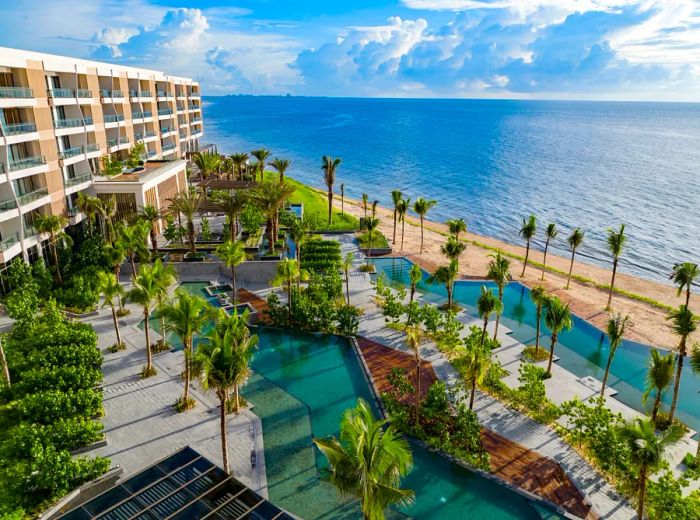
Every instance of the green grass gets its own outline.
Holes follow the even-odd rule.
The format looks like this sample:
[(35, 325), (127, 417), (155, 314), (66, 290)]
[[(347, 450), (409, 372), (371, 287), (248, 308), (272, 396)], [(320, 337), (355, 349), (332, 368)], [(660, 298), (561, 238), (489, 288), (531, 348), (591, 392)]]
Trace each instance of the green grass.
[[(371, 244), (373, 249), (377, 249), (388, 248), (389, 246), (387, 238), (379, 231), (375, 231), (373, 235), (372, 244)], [(368, 233), (366, 232), (357, 237), (358, 242), (360, 246), (364, 248), (369, 247), (369, 240)]]

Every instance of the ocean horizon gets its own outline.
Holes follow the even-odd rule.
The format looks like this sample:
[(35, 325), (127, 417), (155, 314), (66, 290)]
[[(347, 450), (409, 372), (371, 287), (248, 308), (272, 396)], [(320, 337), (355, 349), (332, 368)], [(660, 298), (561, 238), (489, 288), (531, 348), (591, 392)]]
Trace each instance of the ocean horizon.
[(390, 190), (399, 189), (414, 200), (419, 196), (439, 201), (427, 216), (430, 221), (464, 217), (471, 231), (515, 244), (524, 244), (517, 235), (522, 219), (532, 213), (538, 217), (538, 234), (533, 247), (543, 249), (545, 224), (555, 221), (561, 230), (550, 251), (567, 257), (566, 236), (578, 225), (587, 233), (583, 246), (577, 253), (578, 259), (610, 268), (611, 262), (605, 245), (606, 229), (625, 223), (629, 240), (620, 262), (620, 271), (666, 283), (674, 262), (699, 261), (700, 245), (695, 237), (700, 225), (700, 214), (694, 209), (700, 199), (697, 166), (700, 162), (700, 103), (681, 102), (367, 98), (243, 96), (204, 97), (206, 141), (217, 144), (220, 153), (229, 154), (261, 147), (269, 148), (274, 156), (292, 160), (289, 176), (322, 188), (321, 156), (325, 154), (343, 158), (337, 174), (336, 191), (343, 182), (347, 196), (359, 199), (364, 192), (384, 205), (391, 205)]

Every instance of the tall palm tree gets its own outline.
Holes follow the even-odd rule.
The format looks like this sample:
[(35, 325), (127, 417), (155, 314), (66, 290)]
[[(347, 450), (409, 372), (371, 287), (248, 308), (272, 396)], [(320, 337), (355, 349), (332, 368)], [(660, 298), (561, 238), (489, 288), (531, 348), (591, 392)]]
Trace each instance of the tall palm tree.
[(683, 429), (677, 425), (672, 425), (664, 432), (657, 435), (654, 424), (649, 419), (636, 418), (627, 423), (621, 430), (621, 437), (626, 443), (631, 453), (630, 462), (638, 471), (637, 508), (637, 515), (640, 520), (644, 518), (644, 512), (646, 488), (648, 478), (667, 457), (668, 447), (681, 439), (683, 435)]
[(543, 286), (537, 286), (530, 290), (530, 297), (536, 308), (536, 340), (535, 344), (536, 350), (539, 350), (542, 310), (548, 298), (546, 290)]
[(105, 232), (108, 243), (113, 245), (115, 238), (114, 221), (117, 211), (117, 207), (116, 194), (112, 194), (98, 200), (100, 200), (99, 214), (104, 221)]
[(371, 210), (373, 219), (374, 218), (376, 217), (377, 208), (379, 200), (374, 200), (372, 204), (372, 208)]
[(149, 226), (149, 232), (152, 250), (153, 258), (155, 258), (157, 254), (157, 233), (158, 225), (162, 217), (160, 212), (154, 205), (146, 205), (143, 209), (142, 217), (144, 221), (148, 222)]
[(549, 223), (546, 229), (546, 239), (544, 251), (543, 265), (542, 268), (541, 281), (544, 281), (545, 272), (546, 268), (546, 264), (548, 249), (550, 242), (556, 238), (558, 234), (558, 231), (555, 223)]
[(303, 277), (299, 262), (295, 259), (285, 258), (278, 263), (276, 276), (268, 283), (274, 287), (283, 286), (287, 292), (288, 308), (288, 316), (290, 319), (293, 309), (292, 286)]
[(430, 209), (438, 202), (434, 200), (427, 200), (420, 196), (414, 203), (413, 207), (413, 211), (419, 216), (420, 220), (421, 235), (420, 250), (421, 255), (423, 251), (424, 225), (424, 221), (425, 217)]
[(344, 215), (344, 196), (345, 188), (344, 183), (341, 183), (340, 185), (341, 205), (341, 215)]
[(454, 283), (458, 274), (458, 261), (454, 259), (447, 265), (439, 266), (431, 276), (426, 280), (430, 283), (441, 283), (445, 285), (448, 299), (447, 308), (449, 310), (453, 308), (453, 293)]
[(147, 222), (142, 221), (138, 221), (130, 225), (118, 225), (117, 230), (118, 237), (117, 247), (124, 251), (130, 262), (132, 269), (132, 278), (136, 276), (136, 269), (135, 262), (137, 257), (141, 261), (148, 258), (149, 254), (146, 244), (146, 238), (149, 232), (149, 226)]
[(295, 218), (289, 227), (288, 232), (290, 237), (294, 243), (295, 247), (295, 257), (299, 262), (302, 244), (305, 242), (307, 236), (308, 222), (304, 219)]
[(375, 234), (379, 225), (379, 219), (374, 217), (370, 217), (365, 220), (365, 226), (367, 234), (368, 241), (367, 254), (367, 267), (369, 268), (370, 264), (372, 248)]
[(473, 410), (475, 396), (477, 385), (480, 385), (483, 381), (491, 364), (491, 351), (482, 344), (477, 345), (472, 343), (469, 348), (465, 349), (460, 359), (465, 375), (466, 382), (470, 384), (471, 389), (469, 405), (469, 409)]
[(260, 174), (261, 183), (264, 179), (264, 170), (268, 159), (271, 155), (270, 151), (264, 148), (259, 148), (261, 149), (254, 150), (250, 153), (258, 160), (257, 169)]
[(461, 233), (467, 233), (467, 225), (463, 217), (458, 219), (451, 219), (446, 222), (449, 232), (453, 235), (456, 240), (459, 240)]
[(550, 354), (546, 373), (550, 377), (554, 353), (555, 346), (557, 342), (559, 334), (564, 330), (570, 330), (573, 326), (572, 316), (568, 304), (564, 304), (556, 297), (551, 297), (546, 301), (545, 323), (550, 330), (551, 336)]
[(192, 160), (199, 170), (203, 180), (208, 178), (211, 174), (216, 173), (221, 165), (221, 156), (217, 154), (208, 152), (198, 152), (192, 155)]
[(333, 186), (335, 182), (336, 172), (337, 167), (342, 163), (340, 158), (335, 158), (323, 155), (322, 159), (322, 169), (324, 173), (324, 181), (327, 188), (328, 208), (328, 225), (332, 225), (332, 210), (333, 190)]
[(211, 315), (212, 309), (208, 302), (201, 297), (192, 294), (184, 288), (178, 288), (173, 299), (169, 304), (163, 306), (160, 311), (166, 322), (166, 330), (174, 332), (178, 336), (184, 347), (184, 379), (185, 385), (181, 404), (183, 410), (190, 408), (194, 403), (190, 398), (190, 384), (193, 346), (195, 335), (201, 334)]
[(291, 160), (276, 158), (269, 164), (279, 173), (279, 182), (284, 182), (285, 178), (285, 173), (291, 164)]
[(58, 255), (58, 248), (60, 244), (63, 248), (73, 243), (71, 237), (62, 230), (68, 225), (68, 219), (61, 215), (48, 214), (46, 215), (37, 215), (34, 221), (34, 225), (38, 233), (49, 233), (49, 244), (52, 254), (58, 282), (62, 285), (62, 278), (60, 265)]
[(606, 310), (610, 310), (614, 288), (616, 273), (620, 256), (627, 238), (624, 232), (625, 228), (624, 223), (620, 227), (619, 231), (612, 229), (608, 229), (607, 234), (607, 242), (608, 248), (613, 258), (613, 267), (612, 276)]
[(465, 250), (467, 245), (456, 238), (454, 236), (450, 236), (446, 242), (446, 243), (441, 246), (441, 253), (449, 259), (454, 260), (458, 259)]
[(643, 395), (643, 402), (645, 403), (652, 391), (655, 392), (655, 399), (651, 414), (651, 420), (655, 424), (663, 395), (672, 382), (675, 363), (674, 354), (663, 355), (656, 349), (651, 349), (651, 353), (649, 363), (649, 368), (646, 377), (646, 384), (645, 391)]
[(296, 188), (292, 185), (286, 182), (279, 182), (271, 180), (267, 180), (251, 192), (252, 199), (263, 212), (266, 216), (266, 233), (268, 237), (269, 248), (270, 254), (275, 255), (275, 245), (277, 238), (276, 234), (279, 211), (287, 200), (291, 197)]
[(689, 303), (692, 285), (697, 277), (700, 276), (700, 270), (697, 264), (690, 262), (674, 263), (673, 270), (669, 278), (678, 286), (678, 296), (680, 296), (685, 286), (686, 298), (685, 305), (689, 307)]
[(409, 473), (413, 462), (409, 445), (400, 433), (396, 431), (393, 425), (385, 427), (387, 420), (375, 419), (369, 406), (363, 399), (359, 399), (356, 408), (346, 410), (341, 421), (339, 439), (332, 437), (324, 439), (314, 438), (313, 441), (328, 460), (329, 465), (330, 481), (341, 494), (351, 495), (359, 499), (364, 520), (384, 520), (384, 509), (394, 505), (406, 505), (412, 502), (414, 494), (411, 490), (399, 488), (401, 478)]
[(231, 181), (232, 173), (234, 173), (235, 167), (233, 161), (230, 157), (222, 157), (221, 161), (221, 165), (220, 170), (221, 168), (222, 173), (226, 173), (226, 178)]
[(187, 190), (179, 192), (169, 200), (170, 204), (170, 212), (177, 213), (185, 217), (187, 224), (187, 233), (190, 252), (196, 253), (195, 232), (194, 219), (200, 207), (200, 197), (196, 192), (193, 185)]
[(410, 303), (413, 302), (416, 290), (417, 284), (422, 280), (423, 276), (423, 272), (418, 264), (412, 264), (409, 270), (410, 296)]
[(144, 318), (144, 330), (146, 342), (147, 363), (142, 372), (142, 377), (149, 377), (156, 374), (156, 371), (152, 364), (152, 353), (151, 348), (149, 319), (160, 288), (158, 284), (158, 275), (155, 265), (146, 265), (142, 264), (137, 275), (133, 278), (132, 287), (127, 293), (127, 300), (128, 300), (142, 307)]
[(406, 343), (409, 349), (413, 353), (416, 366), (416, 379), (415, 400), (416, 412), (415, 417), (417, 423), (420, 417), (419, 411), (421, 400), (421, 374), (420, 335), (420, 331), (414, 327), (408, 327), (406, 330)]
[(242, 314), (235, 313), (229, 316), (222, 308), (215, 319), (216, 324), (199, 345), (195, 357), (193, 366), (200, 379), (203, 390), (214, 389), (220, 403), (220, 431), (222, 451), (223, 468), (226, 473), (230, 473), (228, 450), (226, 420), (226, 410), (230, 391), (233, 390), (235, 396), (234, 407), (235, 413), (240, 409), (239, 392), (239, 387), (243, 385), (249, 376), (250, 372), (249, 364), (258, 342), (258, 335), (251, 335), (247, 325), (248, 315), (247, 311)]
[(220, 208), (227, 217), (230, 225), (229, 229), (230, 235), (230, 240), (236, 240), (238, 233), (238, 220), (239, 216), (249, 201), (249, 196), (248, 192), (241, 190), (232, 192), (223, 192), (217, 196), (217, 202)]
[(362, 201), (364, 212), (364, 219), (368, 218), (367, 217), (367, 211), (369, 202), (368, 195), (365, 193), (363, 193), (362, 196)]
[(410, 207), (410, 197), (409, 197), (400, 201), (397, 206), (397, 210), (398, 218), (401, 223), (401, 250), (403, 250), (404, 237), (405, 227), (405, 220), (406, 214)]
[(346, 290), (346, 296), (347, 304), (350, 305), (349, 284), (349, 272), (352, 266), (354, 260), (354, 256), (352, 252), (348, 252), (344, 258), (342, 263), (342, 267), (344, 274), (345, 278)]
[(76, 206), (80, 211), (86, 215), (88, 222), (88, 230), (89, 236), (93, 236), (94, 223), (96, 216), (100, 211), (101, 207), (101, 202), (99, 198), (87, 195), (84, 191), (78, 192), (76, 200)]
[(154, 265), (155, 277), (157, 289), (156, 296), (156, 300), (158, 304), (158, 311), (160, 322), (161, 340), (159, 340), (161, 347), (167, 346), (167, 336), (165, 330), (165, 319), (161, 311), (168, 297), (169, 288), (177, 281), (177, 272), (173, 266), (163, 264), (160, 259), (156, 259)]
[(483, 326), (480, 345), (484, 344), (488, 322), (491, 314), (495, 313), (500, 316), (502, 312), (503, 306), (502, 302), (494, 294), (492, 290), (483, 285), (482, 286), (480, 295), (477, 302), (477, 310), (479, 315), (483, 321)]
[(681, 338), (677, 350), (678, 355), (672, 402), (669, 414), (669, 423), (673, 422), (678, 399), (681, 377), (685, 358), (688, 354), (687, 349), (687, 341), (689, 336), (697, 330), (697, 318), (687, 306), (681, 305), (680, 307), (669, 312), (667, 319), (672, 322), (672, 329), (675, 334)]
[(235, 153), (230, 156), (234, 166), (235, 175), (238, 180), (242, 180), (242, 173), (243, 167), (247, 162), (249, 157), (247, 153)]
[(629, 317), (614, 312), (610, 317), (607, 324), (607, 333), (609, 344), (609, 353), (601, 388), (600, 397), (603, 398), (611, 365), (617, 349), (623, 340), (626, 327)]
[(572, 274), (575, 256), (577, 248), (582, 244), (584, 237), (585, 232), (579, 228), (575, 228), (570, 236), (569, 235), (568, 242), (569, 246), (572, 252), (571, 256), (570, 269), (568, 274), (567, 281), (566, 289), (568, 290), (570, 286), (570, 282)]
[[(499, 252), (494, 255), (490, 255), (492, 259), (488, 264), (487, 278), (495, 283), (498, 289), (498, 298), (502, 306), (503, 300), (504, 289), (510, 280), (510, 260), (504, 257)], [(493, 338), (496, 339), (500, 321), (500, 314), (497, 315)]]
[(519, 235), (523, 237), (527, 241), (526, 249), (526, 253), (522, 271), (521, 276), (522, 278), (524, 276), (528, 261), (531, 242), (532, 238), (535, 236), (537, 227), (535, 215), (530, 215), (529, 219), (523, 219), (522, 225), (519, 231)]
[(121, 348), (123, 344), (120, 332), (115, 305), (120, 307), (121, 299), (125, 291), (114, 274), (101, 271), (98, 274), (98, 291), (104, 298), (103, 307), (110, 306), (117, 340), (116, 344), (117, 348)]
[(391, 194), (393, 205), (393, 233), (392, 244), (396, 244), (396, 230), (398, 209), (398, 205), (402, 199), (402, 192), (399, 190), (392, 190)]
[(216, 248), (215, 255), (231, 269), (231, 276), (234, 302), (236, 301), (237, 297), (236, 267), (246, 260), (245, 248), (243, 242), (228, 240)]

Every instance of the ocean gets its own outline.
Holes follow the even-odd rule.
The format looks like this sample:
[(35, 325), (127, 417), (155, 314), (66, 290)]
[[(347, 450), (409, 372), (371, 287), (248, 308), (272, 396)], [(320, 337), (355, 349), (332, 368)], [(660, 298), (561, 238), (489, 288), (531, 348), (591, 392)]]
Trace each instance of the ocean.
[(432, 100), (226, 96), (204, 98), (205, 142), (217, 143), (219, 151), (226, 154), (266, 147), (276, 156), (292, 160), (288, 175), (315, 186), (322, 187), (321, 156), (325, 154), (343, 158), (337, 173), (336, 191), (342, 181), (348, 197), (359, 198), (364, 191), (382, 204), (391, 205), (390, 190), (399, 189), (414, 200), (420, 196), (439, 201), (427, 217), (433, 221), (464, 217), (471, 231), (521, 245), (518, 233), (522, 218), (535, 213), (539, 226), (534, 248), (543, 248), (546, 223), (557, 222), (561, 232), (549, 250), (568, 257), (566, 237), (578, 225), (587, 233), (577, 258), (609, 268), (611, 264), (605, 241), (607, 229), (625, 223), (629, 240), (620, 262), (620, 271), (667, 283), (672, 264), (683, 261), (700, 261), (700, 174), (700, 104), (482, 100)]

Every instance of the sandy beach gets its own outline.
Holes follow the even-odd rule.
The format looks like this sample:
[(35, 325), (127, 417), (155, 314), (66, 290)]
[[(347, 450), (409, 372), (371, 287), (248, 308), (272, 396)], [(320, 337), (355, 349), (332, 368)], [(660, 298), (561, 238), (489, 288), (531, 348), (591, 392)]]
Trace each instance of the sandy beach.
[[(520, 278), (523, 262), (511, 258), (511, 270), (513, 279), (532, 287), (541, 283), (549, 293), (569, 303), (573, 312), (604, 330), (608, 319), (608, 313), (604, 310), (609, 293), (592, 285), (581, 283), (573, 279), (569, 290), (565, 290), (566, 276), (546, 272), (544, 282), (540, 281), (541, 269), (529, 265), (524, 277)], [(668, 349), (673, 348), (678, 344), (678, 340), (669, 327), (665, 311), (652, 305), (615, 294), (612, 303), (613, 310), (630, 316), (626, 335), (628, 339)], [(393, 247), (395, 256), (406, 256), (431, 271), (438, 265), (446, 262), (440, 251), (440, 246), (446, 241), (447, 226), (433, 221), (425, 221), (423, 254), (420, 254), (420, 230), (418, 218), (407, 215), (403, 250), (400, 249), (400, 225), (397, 225), (397, 242)], [(617, 271), (616, 287), (644, 296), (671, 306), (683, 304), (685, 296), (678, 297), (675, 287), (643, 279)], [(466, 277), (483, 277), (486, 273), (491, 251), (470, 243), (460, 260), (460, 274)], [(575, 261), (573, 272), (608, 285), (611, 277), (611, 270), (581, 262)], [(467, 233), (466, 238), (521, 256), (525, 256), (525, 246), (516, 246), (493, 238)], [(380, 229), (391, 243), (393, 231), (393, 209), (377, 207), (377, 215), (380, 219)], [(547, 265), (568, 273), (570, 259), (548, 253)], [(344, 210), (359, 217), (365, 215), (361, 202), (345, 197)], [(531, 248), (530, 259), (537, 262), (543, 262), (543, 252)], [(691, 308), (696, 314), (700, 312), (700, 296), (691, 297)], [(700, 333), (690, 339), (689, 346), (700, 339)], [(336, 197), (333, 203), (340, 208), (340, 199)]]

